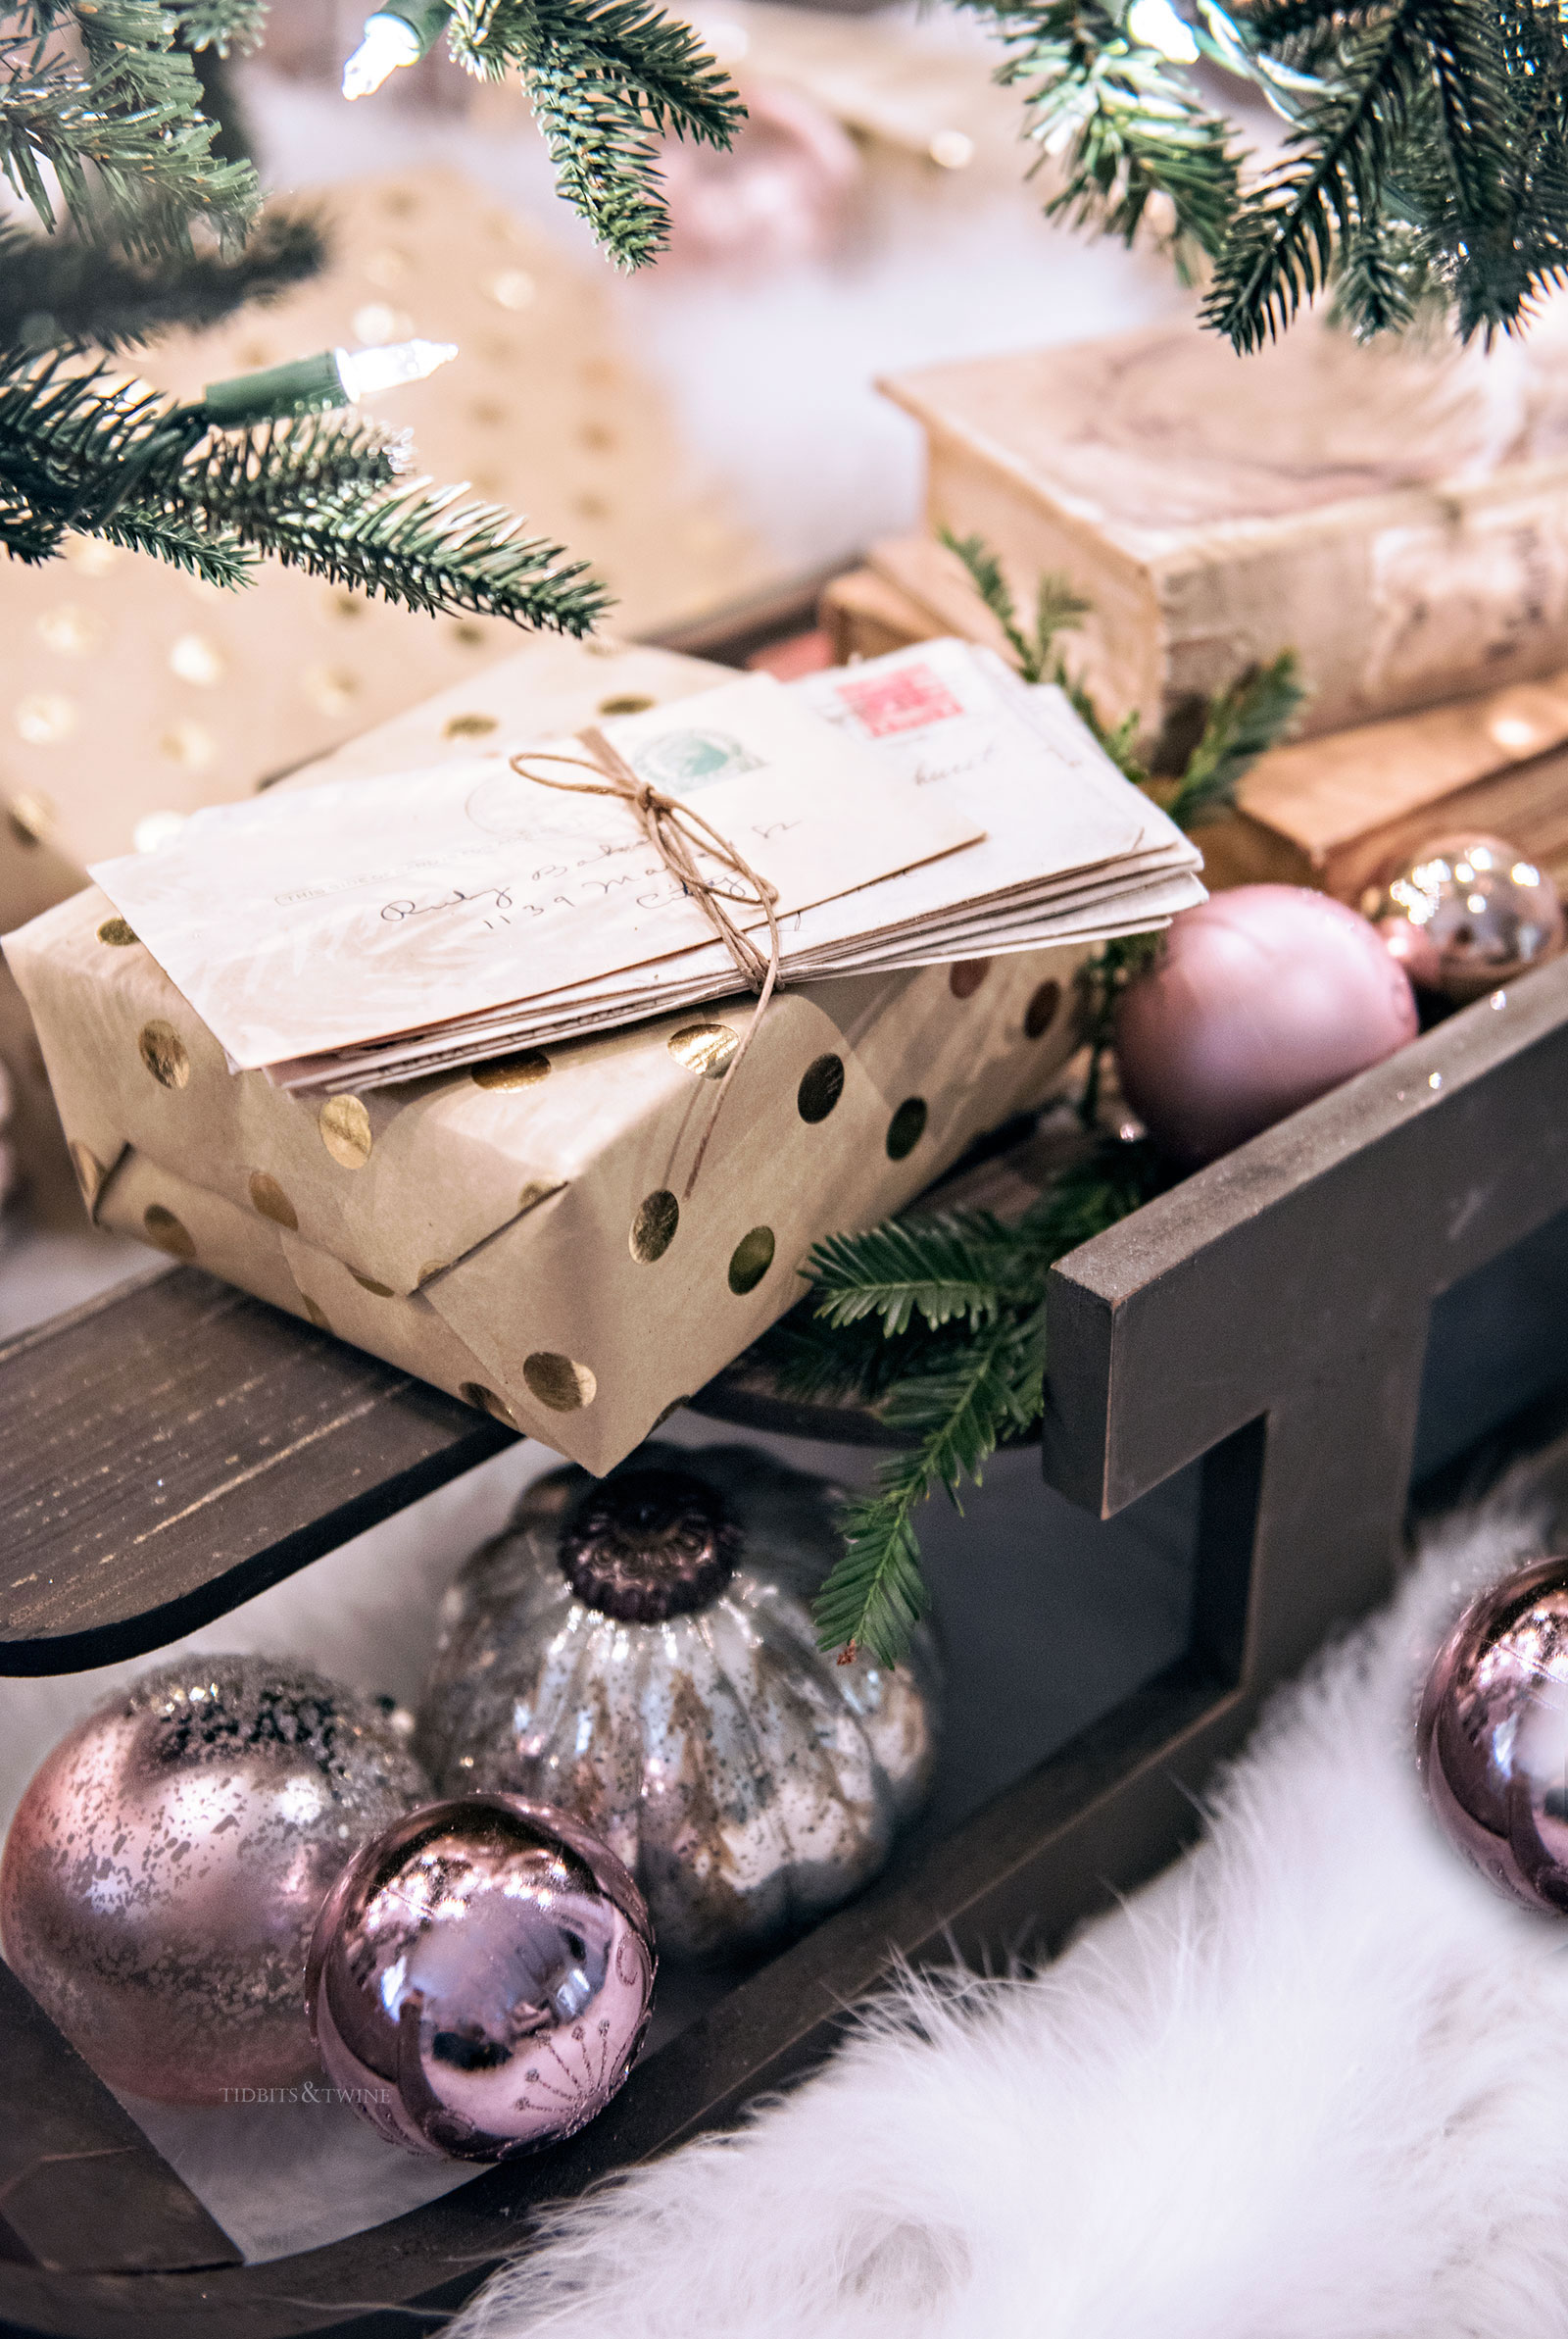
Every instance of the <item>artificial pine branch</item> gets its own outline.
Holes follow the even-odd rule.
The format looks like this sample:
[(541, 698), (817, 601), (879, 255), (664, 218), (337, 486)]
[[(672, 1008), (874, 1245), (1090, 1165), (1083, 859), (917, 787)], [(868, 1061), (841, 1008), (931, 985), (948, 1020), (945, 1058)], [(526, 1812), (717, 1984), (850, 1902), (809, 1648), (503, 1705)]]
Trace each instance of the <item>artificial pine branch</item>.
[(683, 22), (666, 16), (649, 0), (458, 0), (447, 32), (452, 54), (471, 73), (496, 79), (515, 70), (527, 89), (556, 167), (559, 190), (617, 265), (634, 269), (654, 259), (668, 241), (669, 223), (658, 171), (657, 137), (670, 135), (724, 148), (730, 144), (746, 114), (733, 85)]
[(1186, 271), (1193, 255), (1217, 250), (1237, 198), (1237, 167), (1228, 126), (1209, 111), (1188, 73), (1130, 32), (1125, 11), (1092, 0), (965, 0), (965, 4), (994, 19), (1008, 56), (996, 77), (1023, 90), (1026, 136), (1056, 166), (1063, 183), (1046, 206), (1048, 215), (1097, 226), (1130, 244), (1147, 219), (1152, 198), (1160, 196), (1169, 207), (1170, 226), (1160, 232)]
[[(811, 1400), (860, 1394), (886, 1425), (910, 1437), (911, 1449), (880, 1467), (874, 1491), (851, 1499), (841, 1518), (845, 1549), (822, 1587), (815, 1613), (820, 1641), (850, 1661), (861, 1648), (878, 1663), (895, 1664), (925, 1606), (915, 1518), (938, 1486), (956, 1503), (1002, 1441), (1026, 1434), (1041, 1413), (1046, 1366), (1046, 1290), (1053, 1265), (1161, 1191), (1171, 1176), (1147, 1139), (1123, 1140), (1098, 1124), (1102, 1070), (1121, 991), (1158, 951), (1158, 935), (1132, 935), (1106, 944), (1094, 970), (1086, 1010), (1087, 1068), (1078, 1103), (1086, 1153), (1054, 1178), (1015, 1225), (985, 1212), (911, 1215), (817, 1244), (807, 1264), (811, 1292), (761, 1343), (760, 1353), (787, 1393)], [(1237, 785), (1255, 761), (1287, 733), (1304, 701), (1295, 653), (1287, 651), (1214, 699), (1183, 773), (1172, 787), (1152, 783), (1132, 753), (1136, 728), (1106, 725), (1056, 649), (1057, 636), (1088, 612), (1065, 578), (1047, 575), (1037, 589), (1033, 629), (1026, 635), (999, 562), (981, 537), (944, 535), (1002, 627), (1025, 680), (1064, 687), (1102, 744), (1121, 743), (1123, 763), (1185, 829), (1233, 810)]]
[(1423, 63), (1417, 20), (1428, 0), (1401, 0), (1348, 39), (1335, 82), (1306, 112), (1287, 140), (1287, 159), (1241, 204), (1220, 251), (1202, 321), (1228, 336), (1240, 352), (1254, 349), (1288, 325), (1302, 301), (1317, 292), (1331, 277), (1337, 234), (1347, 238), (1364, 216), (1376, 216), (1380, 192), (1390, 177), (1418, 85)]
[[(1252, 0), (1227, 11), (1214, 0), (1188, 0), (1186, 17), (1121, 8), (1095, 0), (964, 0), (995, 25), (1007, 54), (997, 77), (1023, 86), (1026, 131), (1060, 176), (1048, 211), (1130, 239), (1148, 223), (1156, 193), (1171, 207), (1161, 234), (1187, 272), (1205, 256), (1214, 265), (1203, 319), (1245, 351), (1287, 328), (1304, 303), (1332, 286), (1338, 315), (1362, 336), (1400, 328), (1439, 302), (1461, 337), (1520, 329), (1536, 300), (1568, 270), (1568, 23), (1555, 0)], [(1198, 56), (1253, 83), (1292, 124), (1283, 160), (1257, 174), (1228, 120), (1205, 103), (1185, 65)], [(1140, 19), (1162, 45), (1135, 36)]]
[(325, 416), (214, 433), (199, 406), (184, 406), (98, 368), (83, 373), (53, 356), (0, 359), (0, 536), (16, 558), (46, 559), (73, 529), (129, 543), (226, 583), (238, 582), (248, 554), (264, 550), (286, 564), (423, 612), (493, 616), (579, 635), (591, 630), (605, 607), (604, 590), (553, 543), (521, 537), (519, 522), (494, 506), (460, 503), (461, 490), (406, 480), (402, 441), (361, 421)]
[(892, 1219), (862, 1235), (830, 1237), (817, 1245), (811, 1263), (820, 1319), (834, 1326), (848, 1325), (873, 1314), (880, 1317), (886, 1337), (906, 1331), (916, 1313), (934, 1329), (961, 1318), (972, 1331), (999, 1314), (1003, 1303), (1003, 1276), (1011, 1255), (1011, 1237), (1004, 1224), (988, 1213), (968, 1213), (922, 1220), (918, 1226)]
[(320, 224), (305, 214), (268, 213), (244, 247), (229, 257), (216, 251), (197, 252), (175, 269), (149, 270), (103, 244), (64, 235), (51, 240), (29, 234), (15, 222), (0, 223), (0, 348), (39, 349), (56, 344), (116, 350), (174, 328), (206, 329), (245, 304), (270, 302), (318, 271), (325, 255)]
[(1261, 756), (1287, 736), (1305, 701), (1306, 691), (1299, 678), (1299, 660), (1294, 651), (1286, 650), (1267, 666), (1254, 669), (1211, 702), (1200, 736), (1175, 788), (1159, 792), (1165, 811), (1187, 831), (1233, 812), (1239, 783)]
[(1001, 625), (1023, 680), (1032, 684), (1048, 682), (1061, 688), (1096, 740), (1132, 784), (1146, 787), (1150, 777), (1139, 751), (1139, 722), (1135, 712), (1114, 725), (1104, 722), (1089, 693), (1055, 646), (1060, 632), (1076, 628), (1091, 607), (1059, 572), (1046, 572), (1037, 584), (1032, 633), (1026, 636), (1017, 622), (1016, 604), (996, 557), (978, 534), (960, 538), (948, 528), (940, 530), (941, 541), (962, 562), (982, 601)]
[(173, 11), (182, 47), (194, 52), (213, 50), (220, 57), (252, 54), (261, 46), (269, 11), (269, 0), (174, 0)]
[[(926, 1604), (913, 1518), (938, 1486), (959, 1507), (963, 1479), (980, 1483), (985, 1463), (1004, 1439), (1025, 1436), (1041, 1412), (1046, 1355), (1045, 1289), (1052, 1265), (1158, 1192), (1167, 1177), (1148, 1145), (1102, 1137), (1084, 1162), (1063, 1172), (1012, 1229), (976, 1214), (982, 1257), (974, 1278), (988, 1296), (975, 1327), (962, 1338), (950, 1319), (946, 1338), (920, 1342), (877, 1408), (882, 1421), (913, 1439), (910, 1450), (880, 1466), (875, 1491), (851, 1499), (840, 1518), (845, 1548), (818, 1594), (815, 1616), (822, 1646), (840, 1649), (846, 1662), (862, 1649), (878, 1663), (895, 1664)], [(953, 1248), (967, 1220), (952, 1217), (928, 1221), (913, 1218), (817, 1247), (808, 1264), (820, 1292), (824, 1271), (833, 1278), (832, 1302), (817, 1301), (819, 1317), (833, 1304), (842, 1312), (863, 1293), (868, 1313), (881, 1313), (884, 1339), (892, 1342), (954, 1269)], [(897, 1228), (906, 1245), (906, 1272), (888, 1283), (887, 1236)], [(785, 1364), (780, 1377), (794, 1393), (805, 1393)]]
[(256, 175), (249, 164), (220, 162), (211, 153), (215, 128), (199, 113), (199, 88), (191, 57), (175, 45), (179, 17), (146, 0), (61, 0), (48, 8), (0, 8), (0, 169), (48, 229), (56, 225), (61, 207), (83, 238), (115, 241), (134, 256), (155, 262), (186, 254), (192, 222), (203, 221), (226, 247), (237, 243), (250, 225), (260, 201)]

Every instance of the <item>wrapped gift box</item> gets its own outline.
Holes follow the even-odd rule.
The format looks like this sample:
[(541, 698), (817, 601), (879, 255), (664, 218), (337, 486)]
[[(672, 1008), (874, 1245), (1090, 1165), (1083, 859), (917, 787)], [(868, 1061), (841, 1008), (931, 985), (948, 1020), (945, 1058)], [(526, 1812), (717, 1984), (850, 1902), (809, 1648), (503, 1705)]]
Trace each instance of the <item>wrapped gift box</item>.
[[(750, 996), (561, 1048), (324, 1104), (288, 1097), (259, 1072), (231, 1075), (220, 1046), (100, 891), (89, 887), (6, 939), (6, 955), (32, 1013), (82, 1191), (96, 1219), (202, 1266), (522, 1427), (594, 1470), (612, 1467), (679, 1398), (692, 1394), (801, 1296), (797, 1269), (815, 1239), (897, 1210), (983, 1132), (1047, 1095), (1077, 1041), (1079, 947), (806, 986), (774, 999), (729, 1092), (693, 1193), (683, 1193), (715, 1089), (752, 1016)], [(729, 671), (655, 649), (540, 642), (294, 775), (285, 787), (519, 747), (610, 715), (703, 690)]]
[(1550, 672), (1568, 663), (1568, 319), (1547, 309), (1522, 342), (1497, 352), (1357, 347), (1348, 337), (1306, 323), (1243, 364), (1223, 341), (1185, 323), (1105, 340), (934, 366), (883, 385), (924, 427), (929, 453), (928, 523), (982, 535), (1000, 557), (1024, 610), (1043, 571), (1062, 571), (1093, 605), (1077, 645), (1089, 683), (1108, 716), (1138, 710), (1150, 734), (1177, 739), (1195, 705), (1288, 645), (1298, 649), (1311, 692), (1304, 727), (1322, 733)]
[(284, 1095), (261, 1073), (230, 1074), (220, 1046), (95, 887), (10, 937), (6, 950), (33, 1014), (82, 1189), (96, 1219), (203, 1267), (510, 1421), (597, 1471), (610, 1468), (800, 1297), (799, 1264), (822, 1234), (871, 1222), (906, 1202), (977, 1135), (1045, 1096), (1075, 1043), (1077, 948), (981, 962), (826, 983), (778, 996), (731, 1088), (693, 1192), (683, 1191), (714, 1090), (752, 1016), (749, 998), (439, 1078), (314, 1103)]

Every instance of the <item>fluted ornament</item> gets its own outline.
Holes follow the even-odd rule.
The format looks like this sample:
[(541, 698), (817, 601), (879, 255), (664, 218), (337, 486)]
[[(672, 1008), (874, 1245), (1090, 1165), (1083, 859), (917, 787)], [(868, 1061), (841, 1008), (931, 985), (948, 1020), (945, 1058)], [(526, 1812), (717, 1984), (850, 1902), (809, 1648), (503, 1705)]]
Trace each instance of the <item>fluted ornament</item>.
[(477, 1786), (507, 1789), (573, 1812), (626, 1863), (650, 1904), (662, 1955), (699, 1961), (777, 1940), (819, 1916), (872, 1877), (929, 1788), (937, 1738), (940, 1681), (933, 1644), (923, 1629), (897, 1671), (867, 1662), (840, 1667), (817, 1648), (810, 1601), (841, 1548), (834, 1487), (740, 1446), (682, 1449), (650, 1443), (603, 1481), (573, 1468), (553, 1472), (526, 1492), (509, 1529), (466, 1564), (445, 1599), (437, 1659), (419, 1707), (416, 1744), (445, 1793)]
[(646, 1905), (620, 1863), (576, 1820), (511, 1795), (485, 1794), (426, 1805), (364, 1848), (340, 1877), (319, 1916), (310, 1950), (307, 1986), (312, 2030), (328, 2073), (360, 2115), (390, 2140), (414, 2151), (480, 2161), (504, 2160), (569, 2136), (599, 2113), (625, 2080), (647, 2026), (657, 1961)]
[(408, 1743), (408, 1718), (305, 1667), (260, 1656), (187, 1657), (143, 1677), (74, 1728), (47, 1757), (23, 1795), (0, 1861), (0, 1926), (7, 1961), (68, 2037), (111, 2084), (166, 2103), (218, 2104), (238, 2090), (288, 2086), (316, 2069), (304, 2002), (305, 1958), (314, 1922), (331, 1884), (357, 1848), (429, 1792)]

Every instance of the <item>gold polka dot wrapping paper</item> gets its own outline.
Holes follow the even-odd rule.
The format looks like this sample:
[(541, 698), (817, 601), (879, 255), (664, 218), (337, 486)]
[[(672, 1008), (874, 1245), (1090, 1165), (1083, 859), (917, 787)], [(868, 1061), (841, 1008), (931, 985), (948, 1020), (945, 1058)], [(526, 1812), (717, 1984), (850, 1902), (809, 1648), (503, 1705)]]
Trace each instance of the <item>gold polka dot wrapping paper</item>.
[(692, 1192), (684, 1189), (712, 1088), (752, 1012), (748, 995), (574, 1043), (357, 1096), (292, 1098), (257, 1072), (238, 1073), (141, 943), (116, 933), (108, 900), (92, 887), (7, 939), (6, 951), (35, 1020), (82, 1189), (98, 1221), (237, 1284), (325, 1334), (355, 1342), (601, 1472), (629, 1453), (673, 1404), (705, 1384), (801, 1295), (800, 1267), (819, 1237), (871, 1222), (908, 1202), (978, 1136), (1052, 1090), (1075, 1043), (1079, 946), (996, 958), (959, 982), (946, 966), (807, 985), (776, 997), (738, 1074)]

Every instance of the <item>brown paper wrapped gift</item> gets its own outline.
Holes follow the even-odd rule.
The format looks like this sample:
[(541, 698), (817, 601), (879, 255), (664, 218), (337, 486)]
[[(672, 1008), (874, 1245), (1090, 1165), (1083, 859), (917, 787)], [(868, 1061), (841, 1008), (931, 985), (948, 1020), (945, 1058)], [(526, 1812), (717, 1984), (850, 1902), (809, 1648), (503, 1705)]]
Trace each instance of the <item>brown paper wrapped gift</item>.
[(798, 1267), (820, 1235), (872, 1221), (905, 1203), (983, 1131), (1045, 1095), (1074, 1043), (1076, 948), (820, 984), (775, 998), (731, 1087), (693, 1191), (684, 1191), (715, 1090), (752, 1014), (749, 997), (452, 1075), (316, 1104), (282, 1094), (262, 1073), (230, 1074), (218, 1043), (95, 887), (46, 914), (6, 944), (36, 1022), (79, 1177), (98, 1220), (200, 1265), (510, 1421), (599, 1472), (611, 1467), (801, 1296)]

